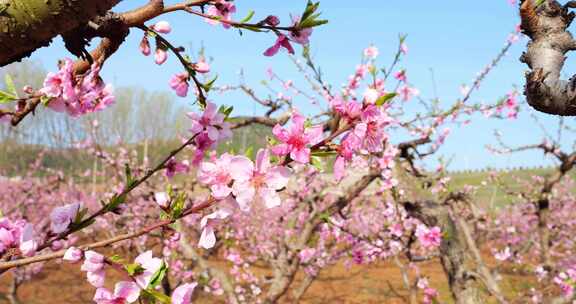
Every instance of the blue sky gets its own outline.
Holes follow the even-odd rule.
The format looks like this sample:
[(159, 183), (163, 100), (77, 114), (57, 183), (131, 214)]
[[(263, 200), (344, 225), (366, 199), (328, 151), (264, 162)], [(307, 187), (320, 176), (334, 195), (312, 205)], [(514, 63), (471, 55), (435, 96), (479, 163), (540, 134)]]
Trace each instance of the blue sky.
[[(323, 0), (321, 4), (322, 16), (331, 22), (314, 31), (311, 47), (317, 64), (321, 66), (327, 81), (337, 86), (344, 82), (359, 61), (361, 51), (372, 43), (380, 49), (380, 64), (387, 66), (397, 46), (398, 33), (408, 34), (409, 53), (400, 66), (408, 70), (411, 83), (419, 88), (425, 98), (434, 97), (430, 70), (434, 71), (437, 95), (448, 104), (460, 97), (460, 84), (470, 83), (478, 72), (490, 61), (503, 46), (509, 34), (519, 21), (516, 10), (505, 0), (473, 1), (469, 0), (408, 1), (374, 0), (364, 1), (361, 6), (345, 0)], [(242, 37), (235, 31), (209, 26), (199, 18), (181, 13), (160, 17), (170, 22), (175, 30), (168, 37), (175, 43), (197, 51), (203, 44), (214, 61), (211, 68), (218, 73), (220, 85), (238, 83), (238, 72), (244, 68), (247, 83), (257, 87), (260, 80), (265, 79), (265, 70), (270, 66), (285, 79), (293, 79), (304, 88), (304, 82), (288, 58), (282, 54), (269, 58), (262, 56), (262, 52), (273, 43), (274, 37), (270, 34), (245, 32)], [(517, 121), (499, 121), (480, 119), (469, 126), (455, 129), (440, 154), (453, 160), (450, 169), (470, 169), (487, 167), (534, 166), (547, 163), (540, 153), (524, 153), (512, 157), (491, 155), (483, 146), (494, 142), (493, 130), (499, 129), (503, 134), (503, 138), (510, 144), (532, 143), (540, 139), (542, 132), (529, 115), (535, 112), (525, 107)], [(106, 64), (103, 77), (117, 86), (135, 85), (155, 90), (168, 90), (167, 82), (172, 74), (182, 69), (173, 57), (161, 68), (155, 65), (151, 58), (140, 55), (137, 48), (142, 32), (133, 29), (127, 41)], [(500, 65), (490, 74), (477, 93), (473, 95), (472, 102), (480, 101), (491, 102), (504, 95), (515, 86), (521, 89), (525, 67), (518, 59), (526, 43), (525, 39), (514, 46)], [(270, 14), (278, 15), (284, 22), (288, 21), (290, 13), (300, 14), (305, 4), (305, 0), (276, 1), (252, 0), (238, 0), (236, 19), (243, 18), (250, 9), (256, 10), (255, 20)], [(36, 52), (32, 58), (42, 62), (48, 70), (54, 70), (56, 61), (65, 53), (61, 41), (57, 40), (51, 46)], [(212, 96), (217, 103), (234, 104), (237, 114), (251, 113), (253, 106), (249, 99), (240, 95)], [(554, 131), (558, 118), (536, 113), (542, 124)], [(142, 0), (124, 0), (115, 10), (122, 11), (147, 2)], [(568, 146), (573, 138), (565, 137), (564, 143)], [(178, 1), (164, 1), (169, 4)]]

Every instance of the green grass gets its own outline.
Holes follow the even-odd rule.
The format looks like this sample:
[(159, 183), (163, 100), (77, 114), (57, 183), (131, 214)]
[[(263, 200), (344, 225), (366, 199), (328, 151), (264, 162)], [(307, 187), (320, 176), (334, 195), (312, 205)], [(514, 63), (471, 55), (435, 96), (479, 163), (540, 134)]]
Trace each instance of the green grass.
[[(483, 207), (494, 210), (518, 201), (518, 198), (506, 193), (507, 191), (518, 192), (525, 190), (525, 183), (520, 181), (530, 182), (533, 176), (545, 176), (553, 173), (554, 168), (536, 168), (532, 169), (498, 170), (497, 172), (500, 179), (505, 187), (499, 184), (489, 182), (490, 170), (471, 172), (459, 172), (448, 174), (451, 178), (451, 189), (461, 189), (466, 185), (478, 186), (474, 199)], [(576, 177), (576, 173), (571, 173), (572, 178)], [(481, 185), (483, 181), (487, 181), (485, 185)]]

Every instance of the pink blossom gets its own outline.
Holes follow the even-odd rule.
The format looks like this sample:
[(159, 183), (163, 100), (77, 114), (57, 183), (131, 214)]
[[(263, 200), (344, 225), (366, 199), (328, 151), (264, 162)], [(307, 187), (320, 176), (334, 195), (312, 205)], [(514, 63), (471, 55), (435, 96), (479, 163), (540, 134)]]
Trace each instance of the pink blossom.
[(364, 93), (364, 95), (363, 96), (365, 101), (370, 104), (374, 104), (379, 97), (380, 95), (380, 93), (376, 90), (372, 88), (368, 88)]
[(387, 135), (384, 129), (392, 120), (385, 114), (383, 109), (373, 104), (370, 104), (363, 109), (361, 116), (361, 122), (356, 125), (354, 131), (354, 135), (361, 139), (362, 139), (363, 147), (369, 152), (380, 152), (383, 148), (383, 143)]
[(210, 65), (204, 61), (202, 60), (201, 60), (194, 64), (194, 70), (198, 72), (199, 73), (208, 73), (210, 70)]
[(276, 41), (273, 46), (267, 49), (264, 53), (264, 55), (269, 57), (277, 54), (281, 47), (285, 48), (290, 54), (294, 54), (295, 52), (289, 40), (285, 35), (281, 34), (279, 34)]
[(217, 159), (211, 162), (201, 162), (198, 172), (198, 179), (200, 182), (209, 186), (213, 197), (217, 199), (225, 199), (233, 190), (228, 186), (233, 180), (230, 170), (230, 167), (233, 161), (239, 161), (242, 157), (229, 155), (231, 154), (224, 153)]
[(346, 170), (346, 160), (343, 156), (338, 156), (335, 161), (333, 168), (334, 180), (339, 181), (344, 178)]
[(51, 229), (53, 233), (58, 234), (64, 232), (73, 221), (80, 210), (81, 206), (81, 203), (73, 203), (60, 207), (54, 208), (50, 215), (51, 225)]
[(61, 98), (65, 100), (70, 100), (75, 98), (74, 86), (73, 79), (73, 61), (66, 57), (58, 73), (49, 72), (46, 77), (44, 81), (43, 88), (40, 89), (39, 92), (48, 97), (55, 98)]
[(35, 234), (33, 226), (29, 223), (23, 220), (11, 221), (6, 218), (0, 218), (0, 253), (1, 253), (10, 248), (18, 248), (24, 256), (32, 256), (36, 251), (38, 243), (34, 238)]
[(403, 101), (407, 101), (411, 99), (414, 96), (418, 96), (420, 91), (415, 88), (410, 87), (407, 85), (403, 85), (403, 86), (399, 88), (397, 92), (401, 97), (401, 98)]
[(19, 243), (19, 249), (24, 256), (33, 256), (36, 251), (38, 244), (34, 237), (34, 229), (31, 224), (27, 223), (23, 228), (20, 236)]
[(421, 244), (426, 248), (434, 248), (439, 246), (441, 242), (442, 237), (440, 228), (436, 226), (431, 229), (424, 225), (421, 224), (417, 226), (416, 232), (416, 236)]
[(98, 288), (99, 287), (103, 287), (105, 282), (105, 271), (106, 270), (103, 269), (96, 271), (88, 271), (87, 274), (87, 281), (93, 286)]
[(383, 190), (388, 190), (398, 186), (399, 182), (398, 181), (394, 176), (392, 170), (388, 169), (384, 169), (381, 174), (382, 178), (382, 184)]
[(264, 23), (265, 23), (269, 25), (274, 27), (279, 25), (280, 23), (280, 21), (278, 17), (273, 15), (269, 15), (265, 20), (264, 18)]
[(518, 42), (520, 40), (520, 36), (517, 34), (510, 34), (508, 37), (507, 41), (512, 44)]
[(140, 293), (140, 288), (134, 282), (120, 281), (115, 286), (114, 293), (111, 293), (108, 289), (104, 288), (99, 288), (97, 289), (93, 299), (97, 304), (118, 304), (133, 303), (137, 301), (139, 297)]
[(379, 55), (379, 51), (377, 47), (371, 45), (371, 46), (365, 49), (364, 51), (364, 55), (365, 57), (370, 59), (374, 59)]
[(74, 263), (78, 262), (83, 258), (83, 254), (82, 250), (81, 250), (76, 247), (71, 247), (67, 249), (63, 257), (63, 260), (68, 261), (72, 263)]
[(466, 85), (461, 85), (460, 88), (460, 92), (462, 96), (467, 96), (470, 92), (471, 89)]
[(166, 21), (160, 21), (155, 24), (152, 27), (153, 30), (160, 33), (166, 34), (170, 33), (171, 29), (171, 28), (170, 24)]
[(172, 294), (171, 300), (171, 304), (190, 304), (191, 302), (191, 298), (194, 290), (197, 285), (197, 283), (185, 283), (187, 284), (183, 284), (176, 288)]
[[(217, 0), (215, 4), (209, 7), (207, 11), (207, 15), (215, 17), (218, 17), (218, 20), (210, 18), (205, 18), (206, 22), (212, 25), (216, 25), (222, 23), (223, 27), (227, 29), (230, 28), (230, 24), (228, 22), (232, 21), (231, 15), (236, 12), (236, 8), (233, 2), (222, 0)], [(220, 22), (223, 21), (228, 21), (226, 22)]]
[(231, 137), (230, 124), (224, 121), (225, 115), (218, 112), (218, 108), (214, 103), (208, 102), (204, 111), (201, 116), (195, 113), (188, 113), (188, 115), (192, 121), (192, 126), (190, 130), (193, 135), (200, 133), (206, 133), (209, 139), (213, 142)]
[(172, 158), (166, 163), (165, 168), (166, 166), (165, 176), (169, 178), (172, 178), (175, 174), (180, 173), (184, 173), (188, 171), (190, 166), (188, 161), (186, 160), (185, 160), (181, 162), (178, 161), (173, 158)]
[(166, 62), (168, 55), (166, 50), (162, 48), (156, 48), (155, 54), (154, 57), (155, 62), (157, 65), (161, 65)]
[(506, 248), (501, 251), (496, 252), (494, 255), (495, 258), (500, 261), (505, 261), (509, 259), (512, 255), (510, 248), (507, 246)]
[(105, 272), (104, 268), (105, 262), (104, 256), (101, 255), (96, 252), (92, 251), (86, 251), (84, 254), (84, 262), (81, 267), (81, 270), (87, 272), (87, 281), (95, 287), (101, 287), (104, 285), (105, 277)]
[(301, 263), (305, 264), (309, 262), (314, 256), (316, 253), (316, 249), (314, 248), (305, 248), (300, 251), (298, 255)]
[(201, 228), (202, 230), (198, 245), (203, 248), (208, 249), (213, 248), (216, 242), (216, 239), (214, 231), (214, 226), (220, 221), (226, 218), (231, 214), (230, 210), (224, 209), (220, 209), (206, 216), (201, 219)]
[(272, 148), (272, 152), (277, 155), (283, 156), (289, 154), (292, 159), (300, 163), (308, 163), (310, 159), (310, 155), (311, 151), (308, 145), (318, 143), (323, 133), (322, 126), (317, 126), (308, 128), (304, 128), (305, 118), (297, 112), (292, 113), (292, 124), (291, 128), (287, 130), (278, 124), (274, 127), (272, 131), (276, 138), (282, 143), (277, 145)]
[(142, 54), (146, 56), (148, 56), (151, 54), (151, 50), (150, 45), (147, 34), (144, 34), (144, 35), (139, 45), (139, 48)]
[(257, 154), (255, 168), (250, 160), (244, 157), (238, 157), (231, 161), (230, 173), (234, 180), (232, 191), (241, 209), (245, 210), (249, 210), (249, 203), (253, 200), (255, 196), (262, 199), (267, 208), (271, 208), (279, 206), (281, 202), (280, 197), (276, 191), (282, 189), (287, 185), (290, 174), (290, 170), (283, 166), (271, 166), (268, 149), (260, 149)]
[(91, 251), (86, 251), (84, 255), (84, 262), (81, 267), (82, 272), (83, 271), (88, 271), (92, 272), (94, 271), (98, 271), (104, 268), (104, 256), (94, 251), (89, 250)]
[(396, 72), (394, 76), (397, 79), (402, 82), (407, 82), (407, 79), (406, 70), (401, 70), (397, 72)]
[(407, 55), (408, 51), (408, 47), (407, 44), (403, 43), (400, 44), (400, 48), (399, 48), (401, 53), (405, 55)]
[(155, 193), (154, 194), (154, 198), (157, 204), (163, 208), (168, 208), (169, 206), (169, 198), (166, 192), (157, 192)]
[(15, 240), (13, 235), (11, 231), (4, 227), (0, 227), (0, 253), (11, 246), (12, 246)]
[(99, 111), (114, 103), (113, 89), (112, 86), (103, 82), (99, 75), (100, 67), (96, 62), (91, 66), (90, 70), (80, 77), (74, 78), (74, 62), (66, 57), (58, 73), (49, 73), (44, 81), (44, 85), (38, 92), (49, 98), (48, 107), (57, 112), (66, 112), (72, 116), (77, 116), (93, 112)]
[(189, 75), (186, 71), (181, 73), (175, 74), (171, 79), (169, 83), (170, 87), (176, 92), (177, 96), (182, 97), (186, 97), (189, 87), (188, 78), (189, 80)]
[(147, 288), (151, 280), (156, 272), (161, 268), (164, 263), (162, 259), (158, 258), (154, 258), (151, 250), (149, 250), (136, 257), (135, 262), (142, 267), (143, 271), (135, 277), (135, 279), (139, 286), (144, 289)]
[(7, 124), (11, 122), (11, 115), (7, 114), (0, 114), (0, 123), (7, 123)]
[(357, 119), (361, 115), (362, 111), (362, 105), (359, 103), (352, 100), (346, 101), (339, 95), (329, 99), (329, 103), (332, 109), (339, 115), (350, 123)]
[(296, 29), (290, 32), (290, 38), (295, 42), (302, 45), (307, 45), (309, 42), (309, 38), (314, 30), (310, 27), (311, 28), (304, 28), (300, 29), (298, 26), (300, 22), (300, 18), (298, 17), (292, 17), (293, 25)]

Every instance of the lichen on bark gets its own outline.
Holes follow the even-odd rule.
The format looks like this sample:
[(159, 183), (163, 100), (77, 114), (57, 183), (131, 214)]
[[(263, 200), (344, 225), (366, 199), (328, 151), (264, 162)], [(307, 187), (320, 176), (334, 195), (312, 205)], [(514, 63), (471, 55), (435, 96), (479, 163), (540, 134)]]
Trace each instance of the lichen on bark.
[(53, 38), (60, 34), (64, 33), (84, 24), (96, 16), (104, 14), (121, 0), (4, 0), (0, 0), (0, 67), (27, 57), (38, 48), (49, 45)]

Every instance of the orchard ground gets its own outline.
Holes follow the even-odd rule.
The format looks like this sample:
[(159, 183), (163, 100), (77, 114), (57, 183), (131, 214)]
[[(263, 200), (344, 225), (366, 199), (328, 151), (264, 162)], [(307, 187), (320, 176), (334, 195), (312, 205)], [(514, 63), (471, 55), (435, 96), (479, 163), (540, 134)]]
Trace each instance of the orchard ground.
[[(401, 274), (399, 268), (391, 262), (381, 262), (368, 266), (363, 265), (347, 268), (340, 264), (332, 266), (321, 272), (320, 277), (312, 285), (300, 303), (351, 303), (358, 304), (383, 303), (382, 299), (386, 298), (386, 303), (404, 303), (401, 297), (405, 297), (409, 294), (403, 287)], [(24, 304), (89, 303), (93, 295), (93, 288), (85, 279), (84, 274), (78, 271), (78, 266), (51, 262), (45, 267), (43, 272), (32, 281), (22, 286), (18, 292)], [(441, 294), (440, 299), (442, 303), (452, 303), (446, 277), (437, 259), (436, 259), (419, 264), (422, 273), (426, 275)], [(506, 277), (504, 288), (505, 293), (512, 295), (521, 291), (528, 291), (532, 285), (521, 270), (501, 269), (502, 275)], [(225, 303), (224, 299), (202, 293), (198, 293), (195, 303)], [(9, 281), (9, 277), (3, 277), (0, 283), (0, 291), (5, 291)], [(494, 263), (492, 256), (486, 251), (483, 256), (490, 264)], [(229, 267), (230, 263), (217, 261), (215, 266), (224, 268)], [(266, 269), (260, 269), (262, 274), (266, 273)], [(9, 303), (5, 301), (0, 299), (0, 303)], [(301, 273), (296, 279), (301, 280)], [(281, 303), (291, 303), (285, 300)]]
[[(365, 265), (354, 265), (347, 267), (340, 263), (330, 266), (323, 270), (302, 299), (301, 303), (383, 303), (381, 299), (386, 299), (386, 303), (404, 303), (401, 297), (408, 297), (408, 292), (403, 286), (400, 268), (392, 261)], [(19, 295), (24, 303), (30, 304), (43, 303), (49, 304), (64, 303), (89, 303), (93, 295), (93, 287), (85, 280), (85, 273), (78, 271), (79, 265), (72, 265), (65, 263), (49, 262), (40, 274), (19, 288)], [(504, 192), (501, 187), (493, 185), (482, 186), (482, 182), (486, 180), (491, 172), (496, 172), (509, 190), (520, 190), (519, 180), (525, 180), (534, 175), (544, 175), (551, 170), (544, 168), (520, 169), (493, 171), (488, 169), (472, 172), (455, 172), (449, 175), (453, 186), (458, 187), (465, 185), (480, 186), (476, 193), (475, 200), (493, 212), (515, 200)], [(441, 303), (453, 303), (446, 277), (438, 258), (418, 263), (421, 273), (429, 278), (432, 286), (438, 289)], [(529, 290), (533, 285), (533, 277), (526, 276), (523, 269), (502, 268), (502, 264), (499, 269), (504, 293), (511, 296)], [(225, 303), (224, 298), (201, 292), (196, 294), (196, 303)], [(212, 264), (221, 269), (228, 269), (232, 266), (230, 262), (218, 257)], [(488, 265), (493, 266), (496, 262), (488, 248), (483, 248), (483, 256)], [(9, 286), (10, 276), (3, 276), (0, 281), (0, 292), (5, 292)], [(261, 268), (256, 269), (258, 275), (264, 276), (269, 273), (269, 269)], [(297, 277), (297, 282), (302, 279), (303, 274), (301, 270)], [(289, 299), (284, 299), (281, 303), (290, 303)], [(5, 300), (0, 299), (0, 303), (9, 303)], [(399, 262), (406, 264), (405, 260)], [(114, 276), (114, 272), (108, 275)]]

